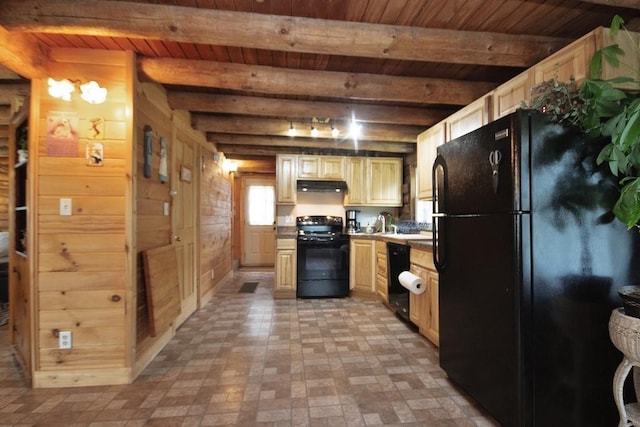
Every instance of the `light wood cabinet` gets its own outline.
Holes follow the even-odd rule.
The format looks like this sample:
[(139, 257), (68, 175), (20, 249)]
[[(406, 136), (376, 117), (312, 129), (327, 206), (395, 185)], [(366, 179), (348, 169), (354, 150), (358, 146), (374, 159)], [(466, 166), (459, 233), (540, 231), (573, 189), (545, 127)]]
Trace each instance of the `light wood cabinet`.
[(376, 273), (375, 264), (376, 260), (375, 245), (375, 240), (369, 239), (360, 239), (352, 237), (350, 243), (350, 287), (352, 295), (368, 298), (375, 298), (376, 294)]
[(343, 202), (345, 206), (364, 206), (366, 203), (366, 194), (365, 181), (366, 158), (362, 157), (348, 157), (346, 160), (346, 175), (345, 180), (347, 184), (347, 192), (345, 193), (344, 202)]
[(410, 258), (411, 264), (410, 271), (424, 280), (426, 287), (425, 292), (419, 295), (410, 293), (410, 320), (419, 327), (419, 332), (437, 346), (439, 345), (439, 303), (438, 299), (439, 291), (439, 279), (438, 274), (433, 263), (431, 252), (414, 248), (411, 248)]
[(447, 128), (446, 131), (446, 140), (449, 141), (466, 134), (483, 126), (491, 121), (491, 112), (490, 108), (491, 96), (485, 96), (473, 102), (450, 116), (445, 120)]
[(373, 206), (387, 206), (391, 207), (402, 206), (402, 184), (403, 164), (401, 158), (366, 158), (367, 163), (365, 185), (367, 197), (366, 204)]
[(566, 47), (555, 53), (546, 59), (540, 62), (533, 67), (534, 85), (555, 78), (561, 81), (568, 82), (572, 76), (579, 83), (589, 75), (589, 63), (596, 50), (596, 38), (594, 33), (590, 33), (573, 42)]
[(381, 241), (376, 241), (375, 245), (376, 253), (376, 292), (382, 301), (388, 302), (388, 281), (387, 258), (387, 246), (385, 242)]
[(517, 109), (521, 107), (523, 101), (529, 103), (532, 83), (532, 71), (525, 71), (494, 90), (492, 94), (493, 120), (507, 115), (513, 112)]
[(303, 179), (316, 179), (343, 180), (345, 177), (345, 159), (341, 156), (298, 156), (298, 170), (297, 177)]
[(296, 239), (276, 239), (276, 262), (275, 271), (274, 298), (295, 298), (296, 294), (296, 244)]
[(297, 156), (293, 155), (278, 155), (276, 165), (276, 203), (283, 205), (295, 205), (297, 198), (296, 180), (297, 162)]
[(417, 195), (419, 199), (428, 200), (432, 200), (432, 167), (437, 155), (437, 147), (446, 142), (446, 125), (444, 121), (435, 125), (426, 131), (420, 134), (417, 139)]

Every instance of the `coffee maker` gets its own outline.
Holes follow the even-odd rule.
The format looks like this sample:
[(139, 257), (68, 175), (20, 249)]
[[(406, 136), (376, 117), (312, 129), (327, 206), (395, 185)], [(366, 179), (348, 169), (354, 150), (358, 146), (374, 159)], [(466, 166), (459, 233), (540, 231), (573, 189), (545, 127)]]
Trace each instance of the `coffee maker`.
[(345, 213), (346, 218), (345, 225), (346, 232), (349, 233), (360, 232), (360, 224), (357, 220), (358, 213), (361, 212), (358, 210), (346, 210)]

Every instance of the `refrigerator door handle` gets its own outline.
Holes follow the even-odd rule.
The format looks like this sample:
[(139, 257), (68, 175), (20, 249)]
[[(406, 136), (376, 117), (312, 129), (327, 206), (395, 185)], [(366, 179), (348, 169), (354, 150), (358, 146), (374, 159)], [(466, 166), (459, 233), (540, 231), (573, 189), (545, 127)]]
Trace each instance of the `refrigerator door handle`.
[(432, 237), (433, 257), (434, 265), (439, 273), (446, 267), (446, 246), (445, 242), (446, 236), (446, 214), (441, 212), (441, 207), (446, 209), (447, 203), (446, 185), (447, 169), (443, 156), (438, 155), (435, 160), (432, 169), (432, 204), (433, 208), (432, 217)]

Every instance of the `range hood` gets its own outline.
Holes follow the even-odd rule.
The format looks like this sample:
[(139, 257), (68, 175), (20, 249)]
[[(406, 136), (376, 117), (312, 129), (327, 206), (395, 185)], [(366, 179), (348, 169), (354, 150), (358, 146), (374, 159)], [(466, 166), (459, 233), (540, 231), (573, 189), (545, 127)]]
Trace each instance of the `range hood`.
[(345, 181), (312, 180), (297, 180), (297, 191), (314, 192), (343, 192), (347, 190), (347, 186)]

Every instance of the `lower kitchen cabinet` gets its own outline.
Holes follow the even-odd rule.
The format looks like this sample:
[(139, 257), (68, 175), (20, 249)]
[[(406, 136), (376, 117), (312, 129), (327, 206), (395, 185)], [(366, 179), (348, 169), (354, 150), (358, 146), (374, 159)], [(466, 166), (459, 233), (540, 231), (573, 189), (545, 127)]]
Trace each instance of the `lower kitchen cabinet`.
[(275, 278), (273, 294), (274, 298), (296, 298), (296, 239), (276, 239), (276, 247)]
[(385, 242), (381, 241), (376, 241), (375, 245), (376, 251), (376, 292), (377, 294), (383, 302), (388, 302), (388, 290), (387, 257), (387, 246)]
[(376, 271), (375, 267), (376, 259), (376, 241), (371, 239), (360, 239), (352, 237), (350, 243), (350, 287), (352, 296), (364, 297), (373, 299), (376, 295)]
[(426, 287), (425, 292), (419, 295), (410, 293), (410, 320), (419, 327), (419, 332), (437, 346), (439, 345), (439, 303), (438, 298), (439, 288), (439, 278), (432, 259), (432, 253), (428, 251), (411, 248), (410, 261), (411, 259), (411, 272), (424, 280)]

